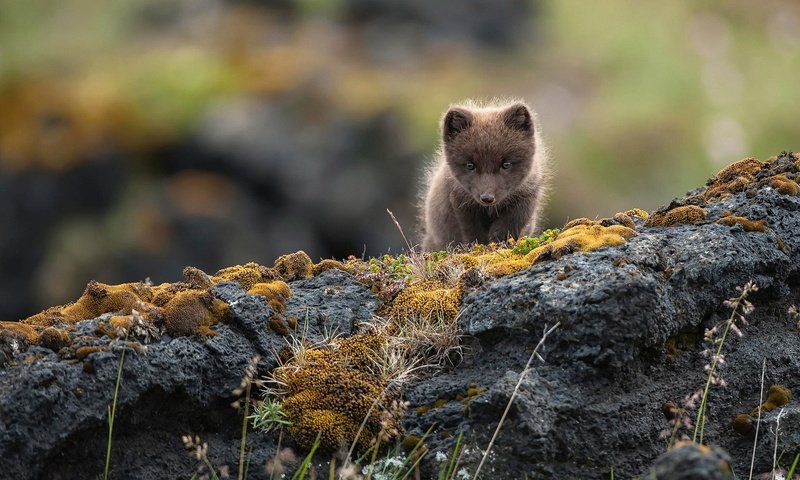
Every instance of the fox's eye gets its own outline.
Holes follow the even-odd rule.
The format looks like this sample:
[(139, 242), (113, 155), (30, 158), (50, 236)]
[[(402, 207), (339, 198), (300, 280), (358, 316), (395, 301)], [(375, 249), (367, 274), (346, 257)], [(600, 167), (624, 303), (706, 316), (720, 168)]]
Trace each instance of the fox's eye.
[(466, 169), (471, 171), (475, 169), (475, 164), (473, 163), (466, 163), (464, 165)]
[(507, 169), (511, 168), (512, 164), (509, 162), (503, 162), (501, 166), (502, 166), (503, 169)]

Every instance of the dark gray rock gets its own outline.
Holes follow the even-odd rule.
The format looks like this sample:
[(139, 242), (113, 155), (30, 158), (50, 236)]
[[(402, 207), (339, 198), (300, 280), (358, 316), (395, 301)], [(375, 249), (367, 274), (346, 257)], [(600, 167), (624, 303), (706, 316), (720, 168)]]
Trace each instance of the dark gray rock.
[[(259, 354), (258, 376), (277, 366), (275, 354), (287, 341), (265, 326), (272, 312), (264, 297), (245, 293), (238, 284), (228, 282), (216, 285), (213, 294), (230, 304), (233, 315), (232, 321), (215, 327), (217, 335), (203, 342), (187, 337), (170, 338), (166, 336), (148, 345), (142, 354), (128, 348), (124, 360), (117, 407), (111, 463), (111, 478), (190, 478), (198, 463), (185, 451), (181, 435), (199, 434), (202, 441), (209, 443), (209, 458), (217, 468), (227, 465), (234, 476), (238, 465), (241, 416), (230, 404), (237, 398), (232, 392), (237, 388), (251, 359)], [(107, 431), (107, 409), (112, 403), (123, 343), (102, 336), (92, 344), (111, 346), (108, 351), (90, 354), (85, 360), (91, 367), (64, 359), (50, 350), (34, 347), (16, 356), (17, 364), (0, 368), (0, 469), (4, 478), (26, 479), (30, 478), (65, 479), (102, 477), (105, 458)], [(371, 292), (355, 283), (347, 273), (330, 271), (308, 280), (291, 284), (293, 292), (289, 313), (307, 308), (329, 328), (349, 332), (353, 322), (368, 319), (376, 304)], [(276, 438), (272, 435), (250, 431), (247, 442), (251, 452), (252, 478), (260, 478), (267, 457), (275, 452)], [(98, 320), (88, 320), (78, 324), (73, 336), (93, 334)], [(312, 341), (322, 337), (322, 324), (310, 322), (307, 336)], [(23, 361), (24, 356), (38, 353), (44, 356), (28, 364)]]
[[(458, 469), (473, 474), (518, 383), (518, 392), (480, 476), (486, 478), (609, 478), (612, 467), (616, 478), (649, 477), (651, 470), (660, 478), (720, 478), (704, 451), (683, 448), (665, 454), (670, 426), (661, 410), (665, 402), (678, 404), (706, 383), (703, 331), (728, 318), (730, 311), (722, 302), (737, 295), (736, 288), (752, 278), (760, 287), (750, 298), (756, 308), (741, 327), (745, 336), (730, 335), (723, 350), (726, 360), (717, 370), (728, 387), (714, 386), (710, 392), (703, 442), (723, 448), (710, 461), (725, 460), (740, 477), (749, 470), (754, 434), (737, 434), (730, 425), (737, 414), (751, 412), (759, 403), (762, 361), (766, 363), (765, 388), (778, 383), (800, 394), (800, 333), (786, 311), (791, 304), (800, 304), (800, 197), (783, 195), (766, 186), (754, 191), (739, 193), (705, 206), (709, 218), (700, 224), (660, 228), (638, 226), (639, 235), (622, 246), (586, 253), (573, 253), (507, 277), (484, 283), (465, 296), (459, 325), (464, 334), (464, 360), (458, 365), (408, 384), (404, 396), (411, 404), (404, 422), (408, 434), (424, 435), (430, 453), (422, 460), (422, 478), (435, 478), (442, 464), (440, 454), (450, 457), (458, 434), (464, 434)], [(241, 415), (229, 406), (250, 358), (260, 354), (259, 375), (276, 366), (275, 355), (287, 342), (265, 326), (273, 313), (263, 297), (249, 295), (234, 283), (216, 285), (214, 295), (232, 305), (233, 321), (216, 326), (217, 336), (203, 342), (188, 337), (155, 339), (143, 354), (127, 350), (122, 377), (111, 465), (114, 478), (171, 478), (191, 476), (196, 464), (181, 445), (180, 435), (198, 433), (209, 445), (211, 463), (237, 470)], [(35, 346), (2, 344), (0, 351), (10, 363), (0, 368), (0, 471), (11, 478), (88, 478), (101, 473), (105, 456), (106, 410), (111, 402), (123, 343), (117, 341), (106, 351), (90, 354), (83, 363), (71, 361), (72, 356)], [(333, 333), (351, 335), (359, 322), (369, 321), (380, 306), (375, 296), (346, 273), (334, 270), (291, 284), (293, 292), (282, 315), (299, 319), (298, 335), (314, 343)], [(800, 450), (800, 410), (797, 399), (762, 416), (754, 467), (756, 474), (771, 471), (776, 438), (784, 467)], [(252, 478), (260, 478), (264, 461), (276, 450), (274, 435), (250, 432)], [(767, 231), (753, 232), (714, 223), (725, 211), (767, 221)], [(532, 370), (522, 371), (545, 328), (560, 323), (540, 352), (546, 362), (534, 361)], [(97, 328), (98, 319), (79, 323), (72, 336), (90, 337)], [(109, 345), (108, 337), (81, 339), (85, 345)], [(798, 169), (778, 160), (795, 179)], [(676, 205), (695, 200), (675, 199)], [(678, 438), (693, 431), (681, 429)]]

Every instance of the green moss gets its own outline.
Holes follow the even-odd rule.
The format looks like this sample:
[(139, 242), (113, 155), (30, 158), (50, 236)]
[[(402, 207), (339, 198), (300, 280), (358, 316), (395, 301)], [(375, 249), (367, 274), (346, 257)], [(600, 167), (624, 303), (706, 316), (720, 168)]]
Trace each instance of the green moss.
[(559, 229), (548, 229), (537, 237), (523, 237), (514, 242), (512, 252), (517, 255), (525, 255), (537, 248), (554, 240), (559, 235), (560, 231)]

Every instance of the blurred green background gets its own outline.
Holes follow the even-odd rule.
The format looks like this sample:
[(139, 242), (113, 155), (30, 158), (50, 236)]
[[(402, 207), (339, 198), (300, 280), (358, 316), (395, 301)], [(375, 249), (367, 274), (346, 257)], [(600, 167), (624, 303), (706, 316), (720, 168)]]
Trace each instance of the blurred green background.
[(0, 319), (19, 319), (47, 306), (76, 299), (89, 279), (115, 283), (151, 278), (154, 282), (178, 280), (183, 266), (190, 264), (211, 272), (228, 265), (250, 261), (269, 264), (280, 254), (304, 248), (313, 258), (375, 255), (403, 248), (404, 242), (384, 210), (392, 209), (409, 236), (415, 231), (418, 184), (438, 142), (438, 119), (450, 103), (469, 97), (519, 96), (534, 104), (554, 161), (554, 184), (547, 212), (548, 226), (560, 226), (570, 218), (604, 216), (635, 206), (650, 210), (701, 184), (724, 165), (747, 155), (764, 159), (785, 149), (800, 149), (800, 4), (793, 0), (675, 0), (660, 2), (549, 0), (398, 1), (382, 0), (114, 0), (0, 0)]

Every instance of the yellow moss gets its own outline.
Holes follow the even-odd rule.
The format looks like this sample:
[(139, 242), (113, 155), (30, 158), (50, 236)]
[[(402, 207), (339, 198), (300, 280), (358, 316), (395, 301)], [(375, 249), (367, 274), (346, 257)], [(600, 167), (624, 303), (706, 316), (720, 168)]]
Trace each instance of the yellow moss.
[(89, 355), (100, 351), (104, 351), (104, 347), (98, 346), (83, 346), (76, 349), (75, 355), (78, 360), (82, 360)]
[(766, 228), (766, 220), (751, 220), (745, 217), (729, 215), (719, 219), (716, 223), (731, 226), (738, 224), (742, 226), (745, 231), (752, 232), (764, 232)]
[(736, 415), (732, 423), (732, 426), (735, 431), (743, 435), (748, 433), (752, 430), (753, 424), (752, 418), (749, 414), (744, 413)]
[(175, 336), (192, 335), (196, 333), (209, 334), (206, 328), (202, 333), (198, 329), (202, 326), (207, 327), (216, 323), (226, 320), (229, 314), (229, 309), (226, 303), (214, 298), (208, 291), (198, 290), (187, 290), (177, 293), (163, 308), (164, 327), (170, 335)]
[(625, 244), (628, 239), (637, 235), (634, 229), (620, 225), (603, 226), (597, 225), (579, 224), (561, 232), (553, 242), (533, 250), (525, 258), (532, 264), (544, 259), (557, 258), (565, 254), (578, 251), (587, 252), (610, 246), (617, 246)]
[(753, 410), (752, 415), (756, 415), (760, 409), (762, 413), (771, 411), (788, 403), (791, 399), (791, 391), (783, 385), (773, 385), (769, 388), (768, 397), (766, 401), (758, 407)]
[(635, 225), (633, 221), (630, 216), (625, 213), (616, 213), (611, 219), (618, 224), (622, 225), (631, 229), (635, 230)]
[(112, 316), (109, 320), (110, 325), (115, 329), (120, 330), (126, 330), (130, 329), (133, 325), (133, 317), (130, 315), (126, 315), (124, 316)]
[(51, 326), (59, 322), (73, 323), (83, 320), (95, 318), (106, 313), (119, 312), (125, 314), (130, 314), (132, 309), (143, 302), (148, 302), (152, 300), (152, 292), (148, 286), (141, 282), (129, 283), (118, 285), (109, 285), (94, 281), (90, 281), (82, 296), (73, 303), (58, 307), (52, 307), (39, 314), (26, 318), (25, 323), (43, 326)]
[(212, 288), (214, 281), (206, 273), (198, 268), (190, 266), (186, 266), (182, 272), (185, 282), (193, 288), (202, 289)]
[(289, 330), (288, 326), (284, 323), (283, 319), (279, 315), (275, 315), (270, 318), (268, 324), (270, 329), (274, 332), (280, 335), (285, 336), (289, 334)]
[(459, 287), (449, 287), (437, 281), (425, 281), (408, 286), (397, 295), (388, 313), (393, 318), (430, 318), (434, 316), (439, 316), (446, 321), (451, 321), (455, 319), (459, 310), (461, 292)]
[(285, 282), (278, 280), (256, 284), (248, 290), (248, 293), (258, 295), (264, 296), (272, 308), (274, 312), (281, 312), (285, 311), (284, 301), (293, 295), (289, 287)]
[(41, 333), (39, 339), (39, 344), (56, 352), (70, 344), (71, 340), (69, 333), (63, 329), (52, 327), (47, 327)]
[[(355, 434), (368, 412), (373, 409), (356, 445), (362, 450), (368, 447), (373, 439), (380, 434), (395, 436), (401, 431), (400, 418), (394, 418), (384, 406), (398, 399), (397, 395), (384, 390), (387, 384), (371, 371), (377, 352), (386, 344), (387, 338), (376, 334), (368, 334), (334, 340), (328, 348), (307, 349), (302, 354), (275, 370), (274, 376), (284, 387), (287, 394), (281, 408), (292, 423), (289, 432), (302, 448), (309, 448), (320, 432), (321, 443), (320, 448), (329, 451), (337, 450), (343, 444), (348, 447), (353, 441)], [(382, 395), (382, 401), (372, 407)]]
[(29, 344), (33, 344), (39, 341), (39, 335), (37, 327), (20, 322), (0, 321), (0, 336), (9, 334), (24, 337), (26, 342)]
[(696, 224), (706, 220), (706, 212), (701, 207), (694, 205), (686, 205), (677, 207), (665, 212), (659, 212), (652, 215), (645, 224), (647, 226), (672, 226), (680, 224)]
[(276, 274), (274, 270), (256, 263), (251, 262), (244, 265), (238, 265), (221, 269), (211, 278), (214, 283), (218, 283), (226, 281), (233, 281), (240, 284), (246, 290), (250, 290), (255, 284), (267, 282), (276, 279)]
[(430, 406), (426, 405), (420, 405), (416, 410), (417, 415), (422, 415), (426, 413), (430, 410)]
[(794, 181), (781, 174), (782, 175), (775, 175), (769, 179), (769, 184), (772, 188), (785, 195), (797, 196), (800, 195), (800, 185)]
[(598, 224), (596, 223), (598, 222), (585, 217), (581, 217), (573, 220), (566, 223), (562, 229), (562, 232), (572, 228), (580, 225), (584, 225), (589, 226)]
[(275, 261), (274, 268), (277, 274), (285, 281), (289, 281), (298, 280), (311, 277), (313, 274), (313, 269), (314, 265), (309, 256), (303, 251), (299, 251), (291, 254), (281, 256)]
[(348, 271), (348, 270), (344, 263), (337, 260), (329, 259), (325, 259), (314, 265), (312, 271), (315, 276), (325, 271), (335, 269), (344, 271)]
[(431, 408), (436, 409), (441, 408), (447, 404), (449, 400), (445, 399), (437, 399), (437, 400), (433, 402)]
[(709, 184), (704, 195), (705, 200), (708, 201), (716, 197), (723, 197), (733, 193), (741, 192), (751, 183), (759, 171), (763, 168), (765, 164), (754, 158), (747, 158), (730, 165), (721, 170)]
[(641, 218), (645, 219), (649, 218), (649, 213), (646, 211), (638, 208), (634, 208), (628, 210), (624, 212), (623, 213), (628, 216), (637, 216)]
[(470, 398), (482, 393), (486, 392), (488, 389), (487, 387), (478, 387), (475, 385), (468, 387), (467, 393), (467, 397)]

